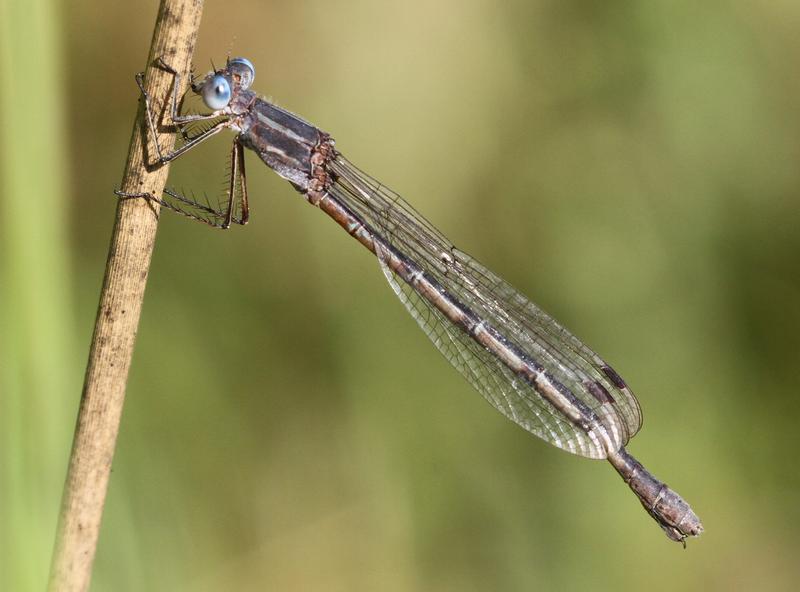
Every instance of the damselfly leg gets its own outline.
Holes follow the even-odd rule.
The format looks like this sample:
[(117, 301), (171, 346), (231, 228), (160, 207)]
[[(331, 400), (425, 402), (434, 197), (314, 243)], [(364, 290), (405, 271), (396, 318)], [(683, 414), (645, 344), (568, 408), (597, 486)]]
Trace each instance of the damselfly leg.
[[(149, 193), (129, 193), (116, 190), (115, 194), (122, 198), (140, 198), (149, 200), (186, 217), (220, 229), (228, 229), (232, 223), (243, 225), (249, 220), (249, 212), (243, 150), (237, 137), (231, 146), (228, 188), (225, 197), (215, 208), (206, 197), (204, 204), (194, 196), (188, 197), (168, 187), (161, 198)], [(231, 122), (228, 116), (218, 110), (208, 114), (180, 114), (178, 90), (181, 86), (180, 74), (160, 58), (157, 62), (159, 66), (173, 75), (173, 81), (169, 117), (170, 121), (162, 123), (165, 127), (176, 129), (184, 142), (176, 149), (164, 154), (158, 141), (158, 128), (151, 98), (145, 88), (142, 73), (138, 73), (135, 78), (144, 102), (148, 134), (151, 138), (158, 158), (154, 166), (159, 166), (176, 159), (229, 126)], [(191, 125), (202, 121), (215, 121), (211, 126), (192, 135), (188, 130)], [(197, 92), (192, 78), (190, 85), (193, 91)]]

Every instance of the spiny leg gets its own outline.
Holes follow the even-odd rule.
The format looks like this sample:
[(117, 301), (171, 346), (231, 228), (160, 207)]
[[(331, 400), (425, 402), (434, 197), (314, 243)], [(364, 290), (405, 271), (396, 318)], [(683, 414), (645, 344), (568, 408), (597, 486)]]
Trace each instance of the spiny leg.
[[(176, 201), (168, 201), (155, 196), (154, 194), (146, 192), (136, 193), (128, 193), (117, 189), (113, 192), (122, 199), (144, 199), (158, 204), (163, 208), (167, 209), (191, 219), (205, 224), (212, 227), (225, 230), (229, 227), (220, 222), (224, 217), (224, 213), (167, 189), (164, 192)], [(185, 203), (186, 207), (181, 206)]]
[[(114, 193), (123, 199), (136, 198), (146, 199), (174, 212), (212, 227), (222, 229), (228, 229), (232, 223), (243, 225), (249, 221), (249, 207), (247, 195), (243, 148), (237, 137), (233, 143), (230, 155), (230, 175), (226, 197), (227, 205), (226, 209), (213, 207), (206, 201), (205, 205), (193, 197), (187, 197), (176, 191), (166, 188), (162, 197), (158, 197), (149, 192), (128, 193), (118, 190)], [(236, 217), (236, 210), (237, 202), (241, 204), (241, 212), (240, 217)]]
[[(245, 226), (249, 220), (249, 206), (247, 192), (243, 148), (238, 138), (233, 141), (230, 158), (230, 165), (231, 169), (229, 182), (228, 199), (228, 207), (226, 219), (226, 224), (229, 226), (232, 221)], [(237, 186), (241, 188), (241, 193), (238, 195), (241, 206), (241, 218), (238, 220), (234, 220), (233, 213), (237, 196)]]

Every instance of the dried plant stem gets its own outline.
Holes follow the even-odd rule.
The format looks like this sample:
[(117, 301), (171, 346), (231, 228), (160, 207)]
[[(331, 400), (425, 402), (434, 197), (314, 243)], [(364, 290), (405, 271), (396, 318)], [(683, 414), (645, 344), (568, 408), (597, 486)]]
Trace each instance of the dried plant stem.
[[(157, 227), (157, 206), (144, 200), (131, 199), (119, 201), (106, 268), (60, 512), (48, 590), (62, 592), (88, 590), (125, 394), (125, 390)], [(172, 75), (153, 67), (154, 60), (161, 56), (181, 73), (187, 73), (196, 39), (202, 11), (202, 0), (162, 0), (149, 55), (145, 85), (154, 101), (155, 112), (160, 113), (172, 83)], [(124, 192), (148, 192), (160, 196), (166, 183), (167, 167), (147, 168), (145, 159), (153, 160), (153, 149), (145, 150), (143, 145), (148, 135), (144, 133), (143, 110), (140, 102), (122, 185)], [(174, 140), (173, 134), (160, 134), (158, 141), (169, 150)], [(131, 93), (136, 91), (131, 81)]]

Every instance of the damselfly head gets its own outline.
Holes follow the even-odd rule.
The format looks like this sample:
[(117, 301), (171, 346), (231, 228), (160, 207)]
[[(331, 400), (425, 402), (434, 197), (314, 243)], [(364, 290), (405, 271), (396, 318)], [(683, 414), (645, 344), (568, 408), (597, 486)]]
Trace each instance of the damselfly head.
[(245, 58), (228, 58), (225, 68), (211, 72), (201, 80), (197, 81), (192, 80), (191, 86), (193, 91), (201, 96), (206, 106), (214, 110), (221, 110), (228, 106), (236, 93), (241, 90), (247, 89), (251, 86), (255, 76), (255, 70), (253, 64)]

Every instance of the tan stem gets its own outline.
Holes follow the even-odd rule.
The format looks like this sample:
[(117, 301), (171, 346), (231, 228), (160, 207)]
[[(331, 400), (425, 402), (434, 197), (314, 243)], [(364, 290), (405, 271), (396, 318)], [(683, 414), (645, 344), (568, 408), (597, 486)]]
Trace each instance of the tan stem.
[[(126, 385), (157, 228), (158, 212), (156, 205), (140, 199), (119, 200), (110, 246), (61, 506), (48, 586), (51, 592), (75, 592), (88, 590), (123, 405)], [(156, 58), (161, 57), (186, 78), (197, 35), (203, 4), (202, 0), (162, 0), (152, 41), (145, 78), (145, 87), (153, 99), (155, 112), (160, 114), (173, 82), (173, 76), (153, 66)], [(143, 106), (140, 100), (121, 189), (127, 193), (145, 192), (161, 196), (167, 177), (167, 167), (146, 167), (145, 159), (153, 163), (155, 152), (143, 121)], [(163, 149), (170, 150), (174, 142), (174, 133), (158, 133)], [(131, 78), (131, 96), (138, 92)], [(145, 139), (151, 144), (144, 150)]]

